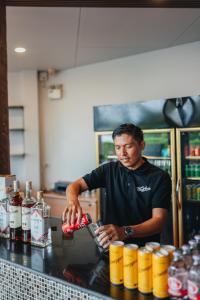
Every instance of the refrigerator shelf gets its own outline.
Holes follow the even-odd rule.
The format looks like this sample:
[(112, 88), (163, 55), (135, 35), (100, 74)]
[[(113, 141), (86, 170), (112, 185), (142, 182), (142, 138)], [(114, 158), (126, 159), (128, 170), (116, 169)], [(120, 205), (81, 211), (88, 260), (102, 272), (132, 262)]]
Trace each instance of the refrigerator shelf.
[(186, 179), (191, 180), (195, 180), (199, 181), (200, 179), (200, 177), (186, 177)]
[(186, 156), (185, 159), (190, 160), (200, 160), (200, 156)]
[(158, 156), (148, 156), (144, 155), (145, 158), (150, 159), (154, 159), (165, 160), (169, 160), (172, 158), (170, 157), (166, 156), (168, 157)]

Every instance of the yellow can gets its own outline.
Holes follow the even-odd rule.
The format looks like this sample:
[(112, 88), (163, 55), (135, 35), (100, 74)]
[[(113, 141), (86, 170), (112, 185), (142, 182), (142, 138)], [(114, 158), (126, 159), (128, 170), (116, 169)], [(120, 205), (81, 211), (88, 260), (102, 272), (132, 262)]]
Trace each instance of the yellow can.
[(160, 248), (160, 243), (156, 242), (147, 242), (145, 245), (145, 247), (151, 251), (152, 249), (152, 251), (157, 250), (161, 249)]
[(162, 250), (160, 251), (155, 251), (153, 254), (152, 259), (153, 279), (153, 295), (158, 298), (166, 298), (169, 296), (168, 291), (168, 275), (169, 259), (169, 255), (167, 251), (166, 250)]
[(138, 245), (132, 244), (126, 244), (123, 249), (123, 262), (124, 286), (129, 289), (136, 289), (138, 285), (138, 265), (137, 261), (138, 249)]
[(142, 293), (152, 293), (153, 286), (152, 285), (152, 250), (147, 249), (146, 247), (143, 247), (138, 250), (138, 290)]
[(173, 253), (176, 249), (176, 247), (172, 245), (164, 245), (160, 248), (166, 250), (169, 254), (169, 262), (171, 262), (173, 257)]
[(123, 249), (124, 243), (120, 241), (114, 241), (110, 244), (109, 249), (109, 253), (110, 271), (110, 282), (115, 285), (119, 285), (123, 284)]

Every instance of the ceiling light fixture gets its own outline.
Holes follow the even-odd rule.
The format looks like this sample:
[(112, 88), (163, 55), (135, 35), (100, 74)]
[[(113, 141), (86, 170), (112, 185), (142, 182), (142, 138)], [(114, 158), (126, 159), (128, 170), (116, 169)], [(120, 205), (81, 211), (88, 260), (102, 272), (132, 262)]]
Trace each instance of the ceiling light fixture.
[(23, 47), (17, 47), (13, 50), (17, 53), (22, 53), (26, 52), (26, 49)]

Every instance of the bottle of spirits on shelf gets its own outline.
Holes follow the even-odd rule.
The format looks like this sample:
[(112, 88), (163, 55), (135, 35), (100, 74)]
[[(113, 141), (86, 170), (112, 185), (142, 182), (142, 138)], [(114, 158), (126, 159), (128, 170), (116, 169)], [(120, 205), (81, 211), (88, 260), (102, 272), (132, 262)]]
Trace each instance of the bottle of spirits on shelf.
[(31, 207), (36, 203), (35, 199), (31, 196), (32, 190), (32, 182), (30, 181), (26, 181), (25, 190), (25, 196), (22, 203), (22, 241), (27, 243), (31, 241)]
[(38, 190), (37, 195), (37, 201), (35, 205), (31, 208), (31, 242), (32, 244), (37, 246), (44, 247), (50, 244), (51, 244), (51, 239), (50, 218), (50, 206), (46, 203), (44, 201), (43, 196), (43, 192)]
[(0, 200), (0, 237), (7, 238), (11, 237), (10, 236), (9, 219), (9, 200), (10, 200), (9, 196), (10, 196), (8, 192), (8, 188), (5, 187), (5, 194), (3, 198), (3, 199)]
[(10, 230), (10, 239), (16, 241), (21, 240), (22, 236), (22, 202), (23, 200), (19, 192), (19, 181), (15, 180), (17, 181), (13, 181), (13, 193), (11, 197), (10, 198), (9, 208)]

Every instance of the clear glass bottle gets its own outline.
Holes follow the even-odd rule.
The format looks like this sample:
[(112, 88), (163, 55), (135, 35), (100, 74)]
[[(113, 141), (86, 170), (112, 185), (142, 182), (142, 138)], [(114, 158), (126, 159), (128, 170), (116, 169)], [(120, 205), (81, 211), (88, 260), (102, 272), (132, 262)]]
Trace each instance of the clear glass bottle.
[(18, 241), (16, 240), (21, 240), (22, 236), (22, 202), (23, 200), (19, 192), (19, 181), (15, 180), (17, 181), (13, 181), (13, 193), (10, 198), (9, 206), (10, 232), (10, 239), (13, 240)]
[(194, 237), (195, 242), (196, 240), (198, 254), (200, 255), (200, 234), (196, 234)]
[(171, 297), (174, 297), (181, 298), (187, 295), (187, 281), (188, 273), (184, 259), (180, 250), (176, 250), (173, 254), (173, 259), (170, 266), (168, 270), (168, 291)]
[(192, 264), (192, 255), (191, 250), (189, 245), (185, 244), (186, 245), (182, 245), (182, 248), (181, 246), (183, 258), (185, 262), (187, 270), (189, 270)]
[(35, 199), (31, 196), (32, 190), (32, 182), (30, 181), (26, 181), (25, 190), (25, 196), (22, 203), (22, 241), (25, 242), (30, 242), (31, 240), (31, 207), (36, 203)]
[(38, 190), (37, 195), (37, 200), (36, 204), (32, 207), (31, 208), (31, 242), (32, 244), (37, 246), (44, 247), (52, 243), (51, 239), (50, 218), (50, 206), (46, 203), (44, 201), (43, 196), (43, 192)]
[(188, 243), (190, 246), (191, 251), (192, 255), (194, 255), (198, 254), (197, 243), (195, 239), (192, 239), (188, 241)]
[(196, 300), (200, 299), (200, 255), (193, 255), (193, 263), (188, 275), (188, 295), (189, 299)]
[(6, 187), (5, 189), (5, 198), (1, 199), (0, 202), (0, 237), (7, 238), (11, 237), (10, 236), (9, 219), (9, 206), (10, 196)]

